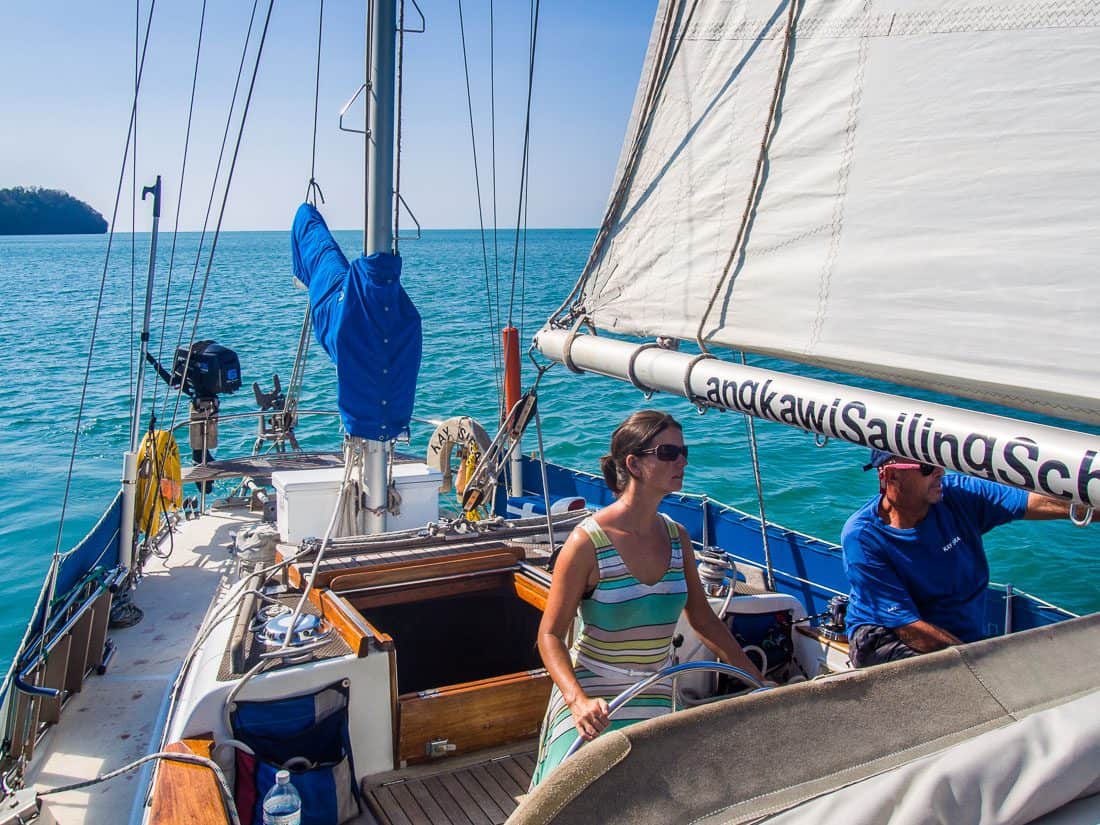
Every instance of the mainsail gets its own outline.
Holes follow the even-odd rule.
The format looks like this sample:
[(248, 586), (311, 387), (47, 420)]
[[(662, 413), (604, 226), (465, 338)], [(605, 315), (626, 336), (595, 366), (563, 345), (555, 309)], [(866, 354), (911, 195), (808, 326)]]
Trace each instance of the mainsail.
[(1100, 9), (1092, 2), (976, 2), (805, 0), (792, 11), (787, 0), (665, 0), (660, 7), (607, 215), (573, 300), (559, 320), (585, 319), (599, 331), (641, 338), (703, 339), (707, 344), (768, 355), (1092, 424), (1100, 423), (1100, 384), (1095, 361), (1100, 299), (1094, 276), (1100, 249)]

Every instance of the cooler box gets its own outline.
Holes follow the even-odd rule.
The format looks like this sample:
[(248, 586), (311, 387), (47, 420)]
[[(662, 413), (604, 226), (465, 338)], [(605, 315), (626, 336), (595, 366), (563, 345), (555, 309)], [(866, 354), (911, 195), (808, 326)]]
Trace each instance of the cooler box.
[(442, 472), (423, 463), (396, 464), (392, 470), (393, 478), (401, 498), (398, 515), (387, 514), (387, 531), (403, 530), (421, 528), (430, 522), (439, 521), (439, 496), (442, 483)]
[[(333, 514), (344, 473), (344, 467), (322, 469), (274, 472), (271, 480), (277, 494), (277, 526), (283, 542), (296, 545), (308, 537), (323, 537)], [(392, 469), (394, 482), (401, 499), (398, 515), (387, 514), (387, 532), (421, 527), (439, 518), (438, 496), (443, 474), (423, 463), (396, 464)], [(345, 535), (337, 530), (332, 536)]]

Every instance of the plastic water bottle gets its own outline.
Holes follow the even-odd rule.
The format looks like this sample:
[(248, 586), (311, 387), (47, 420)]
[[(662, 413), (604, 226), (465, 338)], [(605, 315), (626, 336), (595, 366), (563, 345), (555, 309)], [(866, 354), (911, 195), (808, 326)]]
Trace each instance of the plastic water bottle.
[(297, 791), (290, 782), (289, 772), (285, 770), (279, 770), (276, 774), (276, 783), (265, 795), (262, 806), (263, 814), (263, 825), (301, 825), (301, 799)]

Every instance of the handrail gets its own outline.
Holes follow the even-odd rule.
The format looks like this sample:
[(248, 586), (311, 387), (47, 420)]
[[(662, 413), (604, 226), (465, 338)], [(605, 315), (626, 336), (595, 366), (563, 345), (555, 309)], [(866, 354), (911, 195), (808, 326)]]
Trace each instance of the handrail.
[[(766, 684), (758, 680), (743, 669), (722, 662), (694, 661), (669, 666), (658, 671), (629, 687), (613, 699), (608, 706), (608, 714), (609, 718), (638, 694), (657, 682), (687, 671), (707, 670), (735, 676), (754, 687), (754, 692), (769, 689)], [(587, 741), (579, 734), (563, 758), (563, 762), (575, 753)]]
[[(220, 422), (231, 420), (258, 418), (262, 416), (271, 414), (271, 410), (265, 411), (258, 410), (241, 413), (233, 413), (223, 414), (219, 413), (218, 420)], [(340, 415), (339, 411), (327, 410), (295, 409), (295, 415), (299, 417), (306, 415), (318, 415), (336, 417)], [(175, 423), (170, 429), (173, 432), (177, 430), (189, 427), (192, 422), (189, 420), (182, 420)]]
[(19, 691), (30, 695), (54, 698), (62, 694), (60, 689), (36, 686), (28, 682), (30, 672), (40, 665), (52, 651), (56, 645), (88, 611), (93, 603), (105, 592), (113, 587), (117, 588), (117, 583), (123, 572), (119, 571), (112, 575), (105, 576), (103, 581), (90, 593), (83, 603), (65, 622), (61, 627), (54, 632), (49, 642), (36, 653), (32, 660), (21, 668), (13, 678), (13, 685)]
[[(35, 645), (44, 636), (48, 637), (53, 634), (58, 625), (68, 622), (64, 617), (75, 602), (81, 597), (80, 593), (95, 579), (88, 579), (71, 591), (53, 610), (53, 614), (44, 628), (32, 642), (25, 646), (25, 650)], [(105, 589), (113, 593), (117, 592), (128, 573), (127, 568), (119, 565), (114, 568), (105, 570), (101, 581), (94, 590), (83, 597), (86, 603), (81, 609), (81, 613), (86, 609), (89, 603), (99, 597)]]

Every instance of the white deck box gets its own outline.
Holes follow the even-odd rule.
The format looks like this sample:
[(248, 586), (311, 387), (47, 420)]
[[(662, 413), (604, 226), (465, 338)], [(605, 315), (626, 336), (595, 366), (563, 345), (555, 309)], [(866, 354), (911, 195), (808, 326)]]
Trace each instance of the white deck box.
[[(296, 544), (309, 537), (323, 537), (333, 513), (345, 468), (333, 467), (322, 469), (274, 472), (271, 480), (277, 494), (277, 526), (283, 543)], [(394, 531), (421, 527), (439, 518), (439, 490), (442, 480), (441, 472), (421, 463), (396, 464), (393, 468), (393, 478), (401, 499), (399, 514), (387, 516), (386, 531)], [(345, 534), (334, 530), (334, 537)]]

